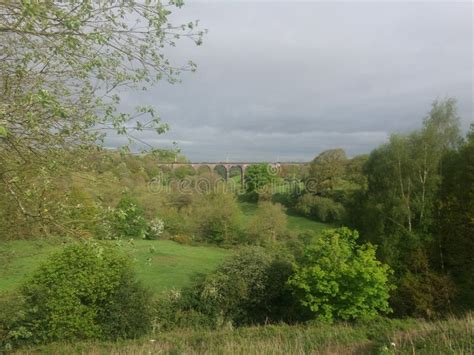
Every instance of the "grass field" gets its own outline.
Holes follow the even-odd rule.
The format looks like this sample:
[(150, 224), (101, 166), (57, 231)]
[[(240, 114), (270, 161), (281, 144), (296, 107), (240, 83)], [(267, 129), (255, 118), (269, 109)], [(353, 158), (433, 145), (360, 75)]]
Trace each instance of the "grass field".
[[(143, 240), (138, 240), (131, 242), (123, 242), (123, 248), (135, 261), (135, 265), (140, 279), (155, 292), (166, 290), (174, 287), (179, 288), (188, 283), (193, 274), (209, 272), (225, 259), (231, 252), (225, 249), (209, 246), (195, 246), (181, 245), (172, 241), (162, 240), (151, 241)], [(60, 249), (62, 244), (60, 241), (37, 241), (10, 241), (0, 243), (0, 262), (2, 266), (0, 270), (0, 292), (10, 290), (19, 285), (26, 276), (37, 267), (39, 263), (52, 253)]]
[[(180, 288), (188, 283), (191, 277), (197, 273), (206, 273), (217, 267), (232, 251), (212, 246), (196, 246), (182, 245), (172, 241), (162, 240), (151, 241), (143, 240), (136, 240), (131, 242), (123, 242), (122, 247), (135, 261), (136, 269), (143, 282), (155, 292), (159, 292), (173, 288)], [(20, 240), (0, 242), (0, 292), (12, 289), (21, 284), (22, 280), (37, 267), (39, 263), (52, 253), (60, 249), (63, 243), (59, 238), (49, 240), (32, 240), (24, 241)], [(329, 226), (304, 217), (288, 214), (288, 229), (296, 231), (312, 230), (319, 231)], [(240, 203), (244, 218), (243, 223), (247, 223), (255, 212), (257, 205), (253, 203)]]
[(473, 338), (474, 320), (472, 313), (460, 319), (452, 318), (446, 320), (430, 322), (419, 320), (392, 320), (383, 318), (369, 322), (357, 324), (342, 323), (330, 325), (321, 324), (305, 325), (272, 325), (211, 331), (183, 330), (156, 334), (140, 340), (111, 343), (104, 342), (54, 343), (40, 347), (24, 348), (16, 353), (21, 354), (43, 353), (48, 354), (251, 354), (387, 354), (473, 354), (474, 350)]
[[(295, 231), (299, 231), (312, 230), (318, 232), (324, 229), (331, 227), (330, 225), (312, 220), (305, 217), (301, 216), (288, 212), (288, 229)], [(244, 223), (248, 222), (254, 214), (258, 204), (254, 203), (242, 202), (239, 204), (243, 213), (244, 217)]]

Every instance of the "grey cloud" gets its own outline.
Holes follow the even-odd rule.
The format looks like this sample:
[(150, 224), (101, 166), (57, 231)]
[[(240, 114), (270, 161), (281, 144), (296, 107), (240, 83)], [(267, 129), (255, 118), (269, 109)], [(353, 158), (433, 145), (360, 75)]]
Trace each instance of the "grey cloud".
[[(434, 98), (457, 97), (464, 130), (472, 120), (472, 4), (468, 2), (447, 3), (393, 2), (380, 4), (375, 2), (257, 2), (191, 2), (173, 16), (176, 23), (198, 18), (209, 31), (202, 47), (195, 47), (185, 41), (167, 52), (169, 57), (179, 64), (191, 58), (199, 65), (195, 74), (184, 73), (182, 83), (173, 86), (163, 83), (144, 94), (127, 93), (123, 108), (133, 107), (139, 104), (154, 104), (172, 130), (164, 136), (155, 137), (146, 132), (140, 138), (155, 146), (166, 147), (176, 140), (185, 154), (194, 160), (222, 160), (228, 157), (241, 160), (310, 159), (322, 150), (342, 146), (351, 155), (367, 152), (387, 139), (391, 132), (405, 132), (420, 126)], [(121, 140), (111, 136), (108, 145), (118, 145)]]

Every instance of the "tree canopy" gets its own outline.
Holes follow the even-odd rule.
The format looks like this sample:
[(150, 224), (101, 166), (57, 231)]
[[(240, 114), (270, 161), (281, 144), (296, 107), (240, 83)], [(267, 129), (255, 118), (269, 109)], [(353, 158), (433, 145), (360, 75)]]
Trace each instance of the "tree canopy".
[(186, 37), (200, 45), (204, 31), (196, 31), (197, 22), (173, 25), (169, 20), (172, 8), (182, 6), (182, 1), (172, 0), (166, 5), (157, 0), (143, 1), (47, 1), (1, 1), (0, 9), (0, 189), (14, 207), (19, 218), (27, 223), (45, 221), (58, 224), (62, 210), (53, 191), (58, 190), (57, 176), (67, 175), (72, 165), (83, 168), (82, 152), (97, 148), (107, 132), (113, 131), (134, 140), (133, 131), (152, 130), (161, 135), (167, 128), (153, 107), (136, 107), (135, 113), (119, 111), (120, 96), (124, 89), (145, 90), (164, 78), (171, 83), (178, 81), (181, 70), (195, 70), (194, 62), (174, 66), (164, 55), (164, 48), (175, 45), (179, 38)]

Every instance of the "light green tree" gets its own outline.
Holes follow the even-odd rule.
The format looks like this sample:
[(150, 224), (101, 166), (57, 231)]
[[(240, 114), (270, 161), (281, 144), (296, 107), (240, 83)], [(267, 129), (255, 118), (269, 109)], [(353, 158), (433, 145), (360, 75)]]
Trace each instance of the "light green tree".
[(302, 304), (313, 312), (316, 318), (325, 321), (372, 318), (378, 314), (390, 311), (388, 300), (391, 287), (388, 281), (390, 270), (388, 266), (378, 261), (375, 256), (375, 248), (369, 244), (357, 245), (358, 233), (345, 228), (331, 230), (323, 231), (310, 245), (306, 247), (303, 259), (295, 268), (295, 272), (290, 278), (288, 283)]

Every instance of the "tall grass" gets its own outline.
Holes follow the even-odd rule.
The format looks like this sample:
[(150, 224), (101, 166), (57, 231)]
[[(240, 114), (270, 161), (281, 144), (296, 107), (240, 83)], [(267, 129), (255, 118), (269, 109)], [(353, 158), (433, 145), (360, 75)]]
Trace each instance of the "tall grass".
[(473, 354), (474, 317), (471, 313), (464, 317), (430, 322), (425, 321), (381, 319), (361, 324), (350, 324), (344, 323), (332, 325), (320, 324), (294, 325), (273, 325), (233, 329), (229, 328), (217, 331), (184, 330), (157, 334), (148, 338), (134, 341), (110, 343), (99, 342), (67, 343), (57, 343), (41, 347), (21, 349), (18, 354), (46, 353), (53, 354), (196, 354), (356, 354)]

